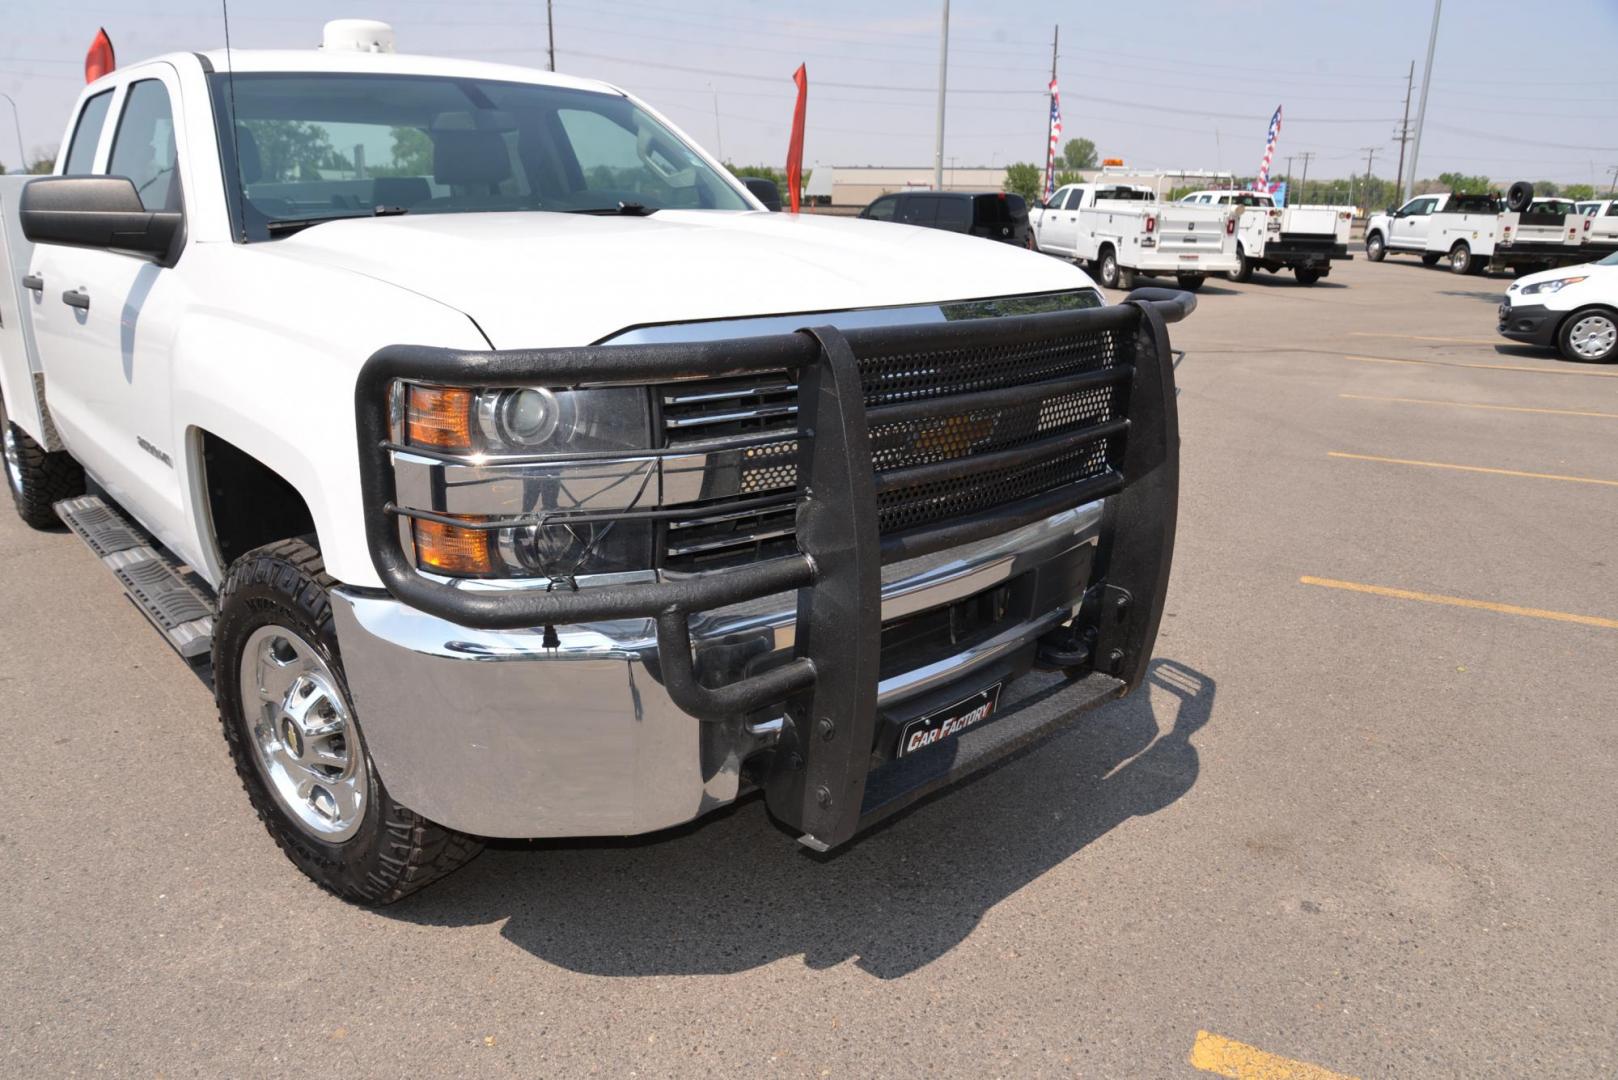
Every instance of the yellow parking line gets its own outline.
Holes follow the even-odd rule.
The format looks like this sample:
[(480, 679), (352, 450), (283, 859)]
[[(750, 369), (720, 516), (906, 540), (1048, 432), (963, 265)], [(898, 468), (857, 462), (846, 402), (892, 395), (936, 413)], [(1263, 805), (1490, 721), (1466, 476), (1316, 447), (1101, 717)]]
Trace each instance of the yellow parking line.
[(1329, 451), (1327, 456), (1336, 458), (1396, 464), (1526, 478), (1533, 478), (1618, 487), (1618, 480), (1614, 480), (1486, 467), (1377, 456), (1334, 451)]
[(1558, 621), (1609, 629), (1618, 629), (1618, 619), (1613, 619), (1450, 596), (1308, 576), (1303, 576), (1298, 580), (1302, 584), (1407, 600), (1488, 611), (1496, 613)]
[(1492, 364), (1443, 360), (1378, 357), (1354, 354), (1344, 354), (1345, 359), (1367, 362), (1430, 366), (1443, 366), (1465, 368), (1577, 376), (1618, 378), (1618, 371), (1601, 371), (1585, 370), (1571, 365), (1564, 368), (1552, 368), (1541, 366)]
[(1467, 402), (1343, 393), (1338, 396), (1345, 399), (1445, 406), (1496, 411), (1597, 418), (1618, 419), (1618, 413), (1512, 406)]
[(1500, 343), (1498, 339), (1477, 339), (1435, 336), (1412, 335), (1382, 332), (1349, 332), (1347, 336), (1391, 338), (1397, 339), (1445, 343), (1475, 344), (1492, 346)]
[(1187, 1060), (1194, 1068), (1234, 1080), (1353, 1080), (1353, 1078), (1309, 1063), (1280, 1057), (1257, 1048), (1205, 1031), (1199, 1031)]

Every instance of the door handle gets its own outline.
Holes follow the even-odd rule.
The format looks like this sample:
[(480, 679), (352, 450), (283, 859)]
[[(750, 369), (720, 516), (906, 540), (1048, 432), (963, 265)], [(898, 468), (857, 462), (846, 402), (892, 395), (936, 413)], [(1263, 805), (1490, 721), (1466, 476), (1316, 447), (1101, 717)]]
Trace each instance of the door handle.
[(87, 311), (90, 307), (90, 298), (87, 293), (79, 290), (67, 290), (62, 293), (62, 302), (68, 306)]
[(44, 280), (40, 275), (34, 274), (29, 274), (22, 277), (22, 283), (25, 289), (37, 292), (42, 292), (44, 287)]

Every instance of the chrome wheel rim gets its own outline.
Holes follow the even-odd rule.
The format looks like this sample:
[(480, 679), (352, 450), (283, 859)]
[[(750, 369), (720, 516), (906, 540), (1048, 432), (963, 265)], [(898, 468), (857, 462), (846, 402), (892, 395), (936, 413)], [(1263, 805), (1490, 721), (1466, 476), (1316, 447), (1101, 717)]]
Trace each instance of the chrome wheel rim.
[(1116, 285), (1117, 281), (1117, 265), (1114, 257), (1109, 255), (1102, 261), (1101, 274), (1103, 279), (1103, 283), (1111, 287)]
[(1374, 237), (1366, 243), (1367, 252), (1373, 257), (1383, 249), (1383, 243), (1380, 237)]
[(365, 813), (368, 773), (358, 732), (333, 672), (316, 650), (290, 629), (270, 624), (252, 632), (242, 654), (240, 683), (249, 738), (259, 767), (276, 801), (306, 833), (320, 840), (337, 843), (351, 838), (358, 830)]
[(23, 482), (21, 459), (21, 449), (16, 438), (16, 434), (2, 405), (0, 405), (0, 442), (3, 442), (3, 454), (7, 481), (12, 491), (21, 494)]
[(1583, 359), (1597, 359), (1609, 353), (1618, 341), (1618, 324), (1609, 316), (1596, 314), (1586, 316), (1578, 320), (1569, 331), (1569, 344), (1574, 353)]

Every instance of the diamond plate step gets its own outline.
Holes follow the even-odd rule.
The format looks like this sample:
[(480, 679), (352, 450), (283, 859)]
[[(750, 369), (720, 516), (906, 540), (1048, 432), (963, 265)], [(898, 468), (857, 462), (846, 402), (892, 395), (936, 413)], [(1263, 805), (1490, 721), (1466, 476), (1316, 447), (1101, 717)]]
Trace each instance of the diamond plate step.
[(213, 597), (143, 531), (100, 497), (89, 495), (56, 503), (55, 510), (70, 529), (82, 539), (118, 579), (133, 602), (179, 654), (189, 660), (205, 659), (210, 652), (214, 613)]

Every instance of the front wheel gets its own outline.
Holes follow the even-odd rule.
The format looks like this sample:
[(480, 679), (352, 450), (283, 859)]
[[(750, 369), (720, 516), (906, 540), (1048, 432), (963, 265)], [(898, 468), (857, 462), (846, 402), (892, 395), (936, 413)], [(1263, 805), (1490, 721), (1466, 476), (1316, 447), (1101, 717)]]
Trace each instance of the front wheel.
[(1306, 267), (1299, 267), (1294, 270), (1298, 284), (1305, 286), (1311, 286), (1317, 283), (1323, 275), (1319, 269)]
[(344, 900), (369, 905), (390, 904), (449, 873), (480, 853), (481, 841), (434, 824), (391, 799), (366, 750), (340, 660), (328, 592), (336, 582), (325, 572), (320, 554), (304, 540), (286, 540), (250, 551), (230, 566), (221, 589), (212, 647), (216, 698), (227, 744), (251, 804), (282, 851), (313, 881)]
[(1180, 274), (1176, 276), (1177, 283), (1181, 289), (1191, 292), (1195, 292), (1201, 289), (1206, 279), (1206, 274)]
[(1383, 261), (1386, 255), (1386, 247), (1384, 237), (1379, 233), (1372, 233), (1366, 237), (1365, 250), (1368, 261), (1375, 262)]
[(60, 526), (61, 522), (54, 509), (54, 502), (84, 494), (85, 476), (79, 464), (65, 451), (49, 452), (24, 431), (9, 420), (4, 401), (0, 397), (0, 438), (7, 486), (19, 515), (25, 523), (36, 529), (46, 529)]
[(1024, 245), (1028, 250), (1037, 253), (1041, 252), (1040, 251), (1035, 232), (1031, 226), (1026, 230)]
[(1566, 359), (1583, 362), (1608, 363), (1618, 357), (1618, 314), (1601, 308), (1576, 312), (1564, 321), (1558, 333), (1558, 348)]

